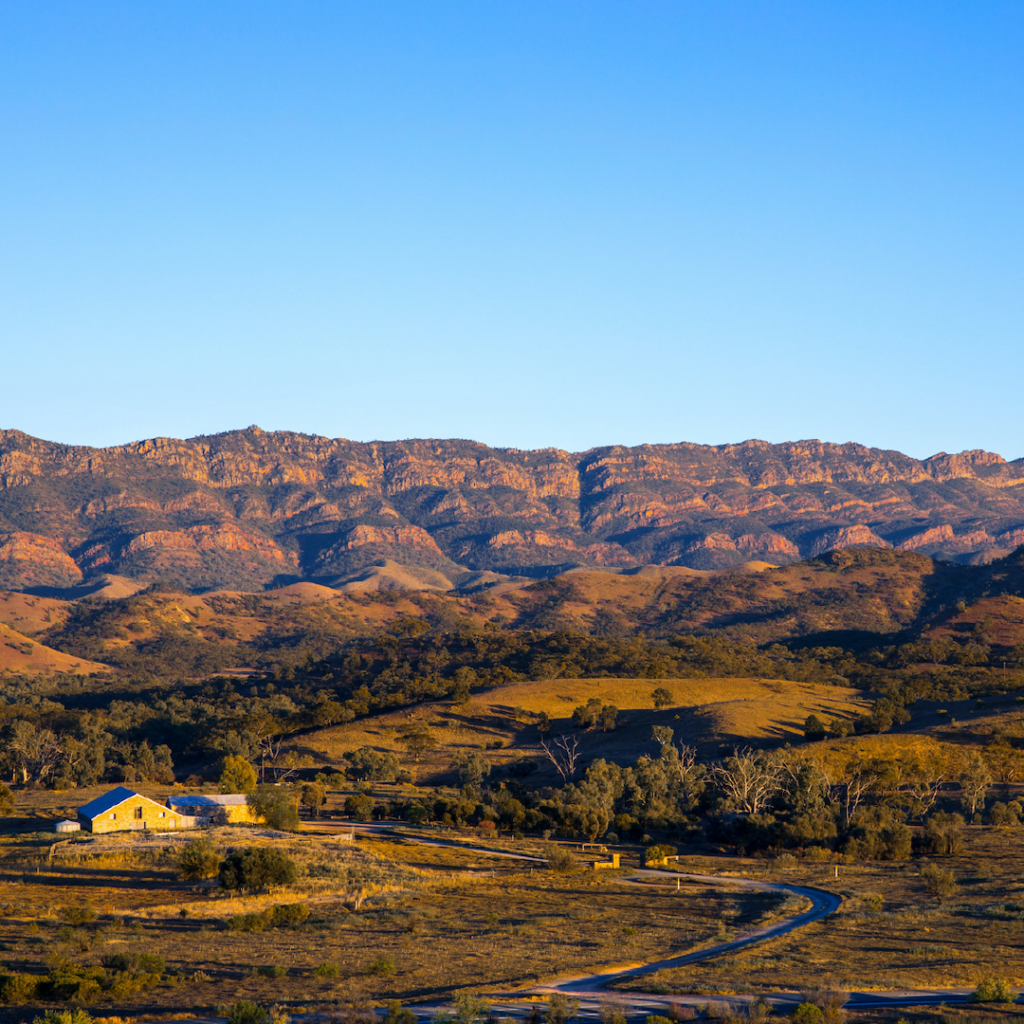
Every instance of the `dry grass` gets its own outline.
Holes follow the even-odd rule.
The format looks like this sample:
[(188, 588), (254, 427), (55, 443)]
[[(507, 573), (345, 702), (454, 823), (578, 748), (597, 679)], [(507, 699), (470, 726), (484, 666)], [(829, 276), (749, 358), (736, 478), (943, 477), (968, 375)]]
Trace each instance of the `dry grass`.
[[(80, 674), (110, 671), (107, 666), (52, 649), (0, 621), (0, 672), (7, 671), (14, 673), (37, 673), (52, 671)], [(4, 608), (0, 604), (0, 615)]]
[[(679, 970), (662, 972), (653, 983), (671, 991), (728, 992), (799, 990), (813, 984), (845, 990), (908, 988), (972, 988), (984, 977), (996, 976), (1010, 979), (1018, 987), (1024, 984), (1024, 886), (1019, 870), (1020, 829), (971, 828), (963, 855), (934, 860), (943, 868), (952, 868), (961, 890), (944, 904), (930, 895), (920, 874), (921, 862), (840, 865), (837, 881), (832, 863), (799, 862), (794, 868), (770, 876), (785, 882), (812, 885), (842, 893), (846, 901), (835, 915), (789, 936), (779, 938), (745, 952)], [(628, 987), (643, 988), (640, 982)]]
[[(580, 734), (586, 758), (600, 757), (630, 763), (644, 750), (655, 753), (650, 728), (656, 724), (672, 726), (677, 739), (696, 744), (707, 755), (748, 743), (768, 744), (801, 739), (804, 720), (811, 712), (826, 718), (851, 718), (864, 712), (868, 702), (855, 690), (798, 682), (749, 679), (564, 679), (518, 682), (476, 696), (462, 708), (445, 703), (426, 704), (315, 732), (304, 738), (301, 751), (323, 761), (339, 763), (346, 752), (365, 746), (402, 753), (400, 728), (415, 721), (429, 726), (438, 741), (438, 749), (423, 756), (420, 764), (407, 763), (424, 780), (445, 769), (455, 749), (481, 749), (496, 765), (525, 754), (545, 765), (534, 720), (542, 711), (551, 717), (554, 735), (570, 730), (573, 709), (594, 697), (621, 710), (618, 726), (611, 732), (592, 731)], [(675, 705), (662, 710), (654, 710), (653, 692), (661, 686), (671, 693)]]
[[(201, 888), (176, 881), (170, 845), (181, 837), (145, 840), (130, 836), (106, 837), (46, 862), (47, 837), (0, 840), (0, 958), (6, 968), (40, 974), (57, 956), (92, 965), (113, 952), (145, 952), (163, 955), (173, 976), (130, 1005), (98, 1004), (96, 1012), (124, 1016), (158, 1008), (162, 1011), (209, 1009), (242, 998), (327, 1009), (338, 1002), (434, 999), (467, 986), (486, 990), (512, 988), (560, 974), (580, 974), (611, 965), (674, 955), (719, 933), (722, 921), (736, 927), (776, 910), (775, 896), (702, 886), (634, 886), (615, 877), (584, 871), (562, 876), (486, 856), (486, 851), (419, 850), (420, 866), (383, 856), (390, 844), (380, 840), (369, 851), (317, 837), (277, 837), (276, 841), (301, 863), (298, 884), (269, 896), (210, 897)], [(249, 933), (224, 929), (224, 920), (278, 903), (303, 902), (312, 910), (309, 920), (298, 928)], [(87, 903), (100, 914), (96, 922), (72, 928), (63, 923), (58, 908)], [(253, 838), (255, 830), (223, 829), (213, 833), (222, 846)], [(376, 960), (392, 962), (392, 975), (369, 974), (366, 966)], [(316, 977), (320, 964), (337, 964), (337, 978)], [(358, 912), (352, 895), (362, 893)], [(400, 854), (411, 862), (412, 847)]]

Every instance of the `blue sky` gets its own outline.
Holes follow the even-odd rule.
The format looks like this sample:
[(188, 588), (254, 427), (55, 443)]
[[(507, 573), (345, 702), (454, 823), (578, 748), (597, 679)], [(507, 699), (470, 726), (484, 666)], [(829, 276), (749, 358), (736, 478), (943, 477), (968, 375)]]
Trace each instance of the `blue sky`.
[(160, 435), (190, 436), (250, 425), (354, 438), (466, 437), (501, 446), (583, 449), (609, 443), (852, 440), (918, 456), (977, 447), (1024, 457), (1021, 373), (1024, 362), (1024, 8), (1020, 4), (876, 3), (442, 2), (22, 2), (0, 3), (0, 340), (4, 381), (0, 425), (62, 442), (101, 445)]

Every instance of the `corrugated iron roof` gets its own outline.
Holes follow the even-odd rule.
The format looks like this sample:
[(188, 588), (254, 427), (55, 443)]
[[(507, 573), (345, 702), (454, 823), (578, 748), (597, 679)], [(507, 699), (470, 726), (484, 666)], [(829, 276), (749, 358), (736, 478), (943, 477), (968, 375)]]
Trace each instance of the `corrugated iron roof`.
[(247, 798), (245, 794), (216, 794), (210, 795), (199, 794), (195, 795), (181, 795), (169, 797), (167, 803), (169, 807), (232, 806), (243, 806), (247, 804)]
[(118, 787), (78, 808), (78, 814), (88, 818), (92, 818), (109, 811), (132, 797), (141, 795), (123, 786)]

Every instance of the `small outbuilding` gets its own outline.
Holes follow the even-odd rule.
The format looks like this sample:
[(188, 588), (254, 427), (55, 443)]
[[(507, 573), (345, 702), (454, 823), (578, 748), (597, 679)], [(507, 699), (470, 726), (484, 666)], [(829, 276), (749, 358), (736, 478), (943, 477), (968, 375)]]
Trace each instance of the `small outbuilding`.
[(81, 824), (77, 821), (73, 821), (69, 819), (65, 819), (56, 823), (54, 831), (58, 833), (66, 833), (77, 832), (81, 830)]
[(102, 833), (129, 830), (174, 830), (194, 825), (194, 821), (171, 809), (143, 795), (124, 787), (118, 787), (77, 809), (80, 826), (94, 833)]
[(168, 798), (166, 806), (179, 814), (194, 818), (196, 824), (202, 826), (232, 824), (247, 824), (254, 823), (255, 819), (245, 794), (221, 794), (209, 795), (199, 794), (197, 795), (176, 795)]

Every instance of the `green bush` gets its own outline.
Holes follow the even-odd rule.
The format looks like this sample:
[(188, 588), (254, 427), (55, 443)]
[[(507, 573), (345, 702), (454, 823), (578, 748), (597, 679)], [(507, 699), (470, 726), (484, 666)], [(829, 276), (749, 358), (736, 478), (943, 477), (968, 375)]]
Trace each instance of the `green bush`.
[(280, 978), (288, 975), (288, 968), (280, 965), (269, 965), (256, 968), (256, 975), (262, 977)]
[(221, 856), (212, 841), (206, 835), (194, 839), (185, 846), (179, 855), (178, 864), (179, 877), (183, 880), (190, 881), (198, 881), (216, 877), (221, 860)]
[(255, 1003), (245, 1000), (240, 1000), (231, 1006), (227, 1015), (228, 1024), (270, 1024), (270, 1013), (264, 1008)]
[(322, 963), (313, 971), (314, 977), (327, 978), (337, 978), (339, 975), (339, 966), (335, 963)]
[(549, 868), (553, 871), (560, 873), (568, 873), (575, 869), (578, 865), (578, 861), (571, 851), (564, 847), (553, 844), (549, 849), (547, 861)]
[(794, 1024), (823, 1024), (824, 1018), (822, 1010), (815, 1004), (809, 1002), (805, 1002), (800, 1004), (791, 1012), (790, 1017)]
[(395, 973), (395, 967), (393, 961), (382, 955), (367, 965), (367, 973), (378, 976), (388, 976)]
[(303, 923), (309, 917), (309, 909), (302, 903), (280, 905), (258, 912), (233, 916), (226, 923), (228, 930), (255, 933), (271, 928), (295, 927)]
[(268, 915), (264, 912), (255, 912), (247, 914), (236, 915), (228, 919), (227, 924), (228, 930), (252, 933), (262, 932), (268, 927)]
[(62, 907), (59, 911), (59, 916), (70, 925), (77, 927), (95, 921), (97, 915), (95, 909), (86, 903), (82, 905)]
[(297, 875), (296, 864), (280, 850), (267, 847), (248, 847), (242, 850), (233, 852), (221, 863), (218, 876), (221, 886), (226, 889), (255, 891), (264, 888), (270, 889), (276, 885), (286, 885), (294, 882)]
[(44, 1014), (33, 1019), (32, 1024), (92, 1024), (94, 1018), (86, 1011), (82, 1009), (64, 1010), (65, 1011), (49, 1010)]
[(0, 975), (0, 1002), (10, 1005), (19, 1005), (33, 1001), (36, 997), (40, 979), (33, 975), (17, 974)]
[(305, 922), (309, 916), (310, 910), (303, 904), (299, 903), (276, 905), (271, 912), (271, 926), (276, 928), (287, 927), (295, 927)]
[(988, 978), (981, 981), (969, 997), (969, 1002), (1002, 1003), (1013, 1003), (1019, 994), (1006, 979)]

